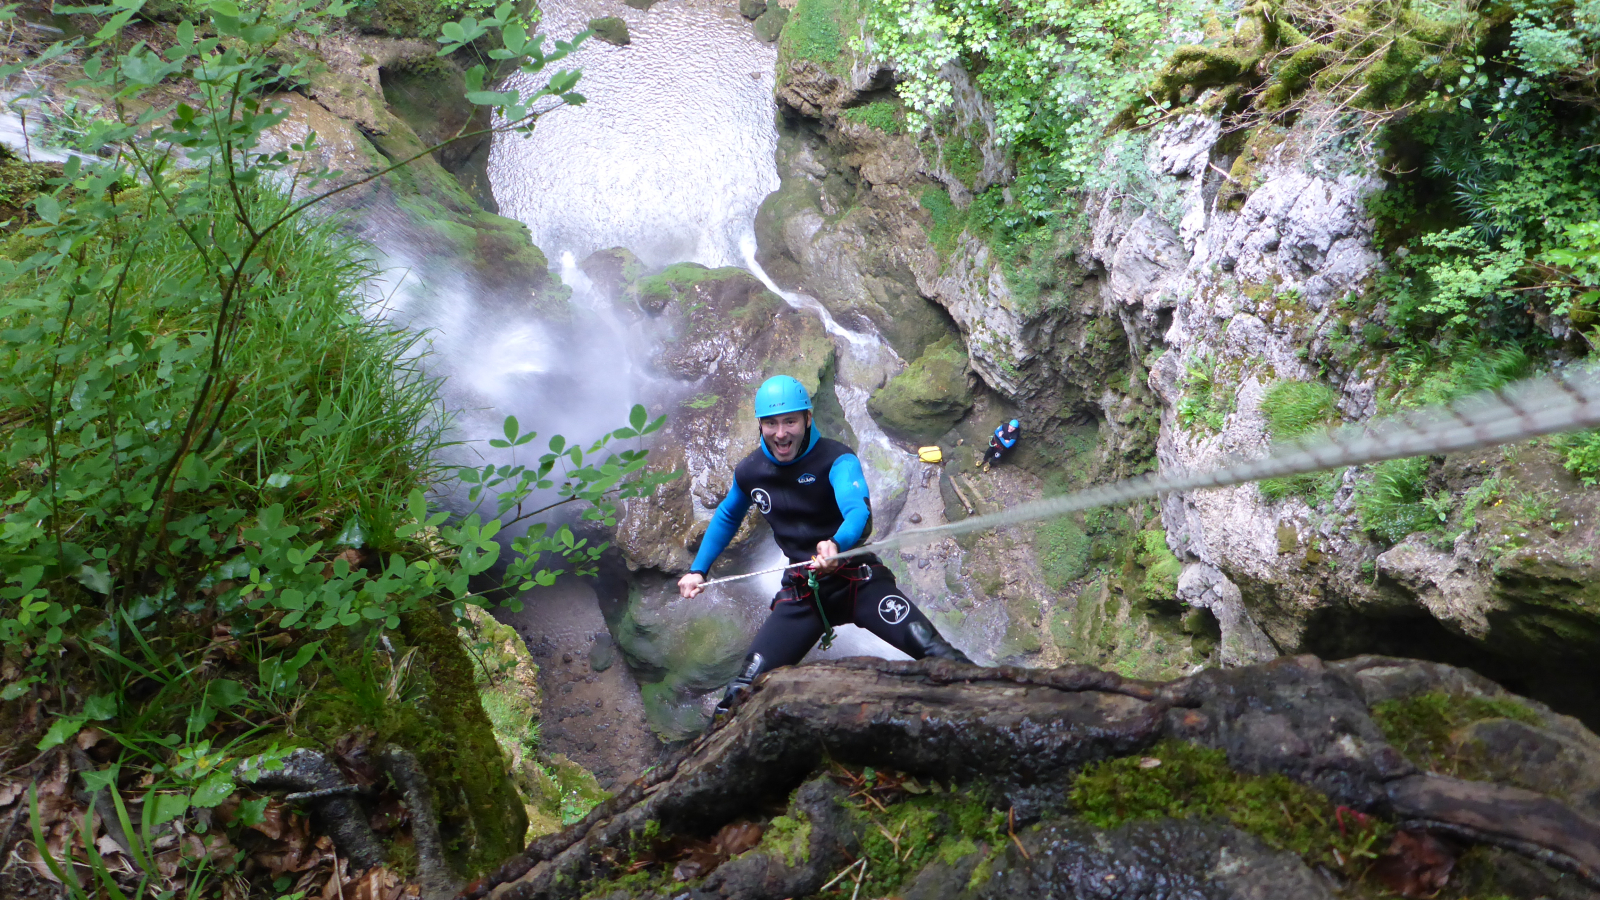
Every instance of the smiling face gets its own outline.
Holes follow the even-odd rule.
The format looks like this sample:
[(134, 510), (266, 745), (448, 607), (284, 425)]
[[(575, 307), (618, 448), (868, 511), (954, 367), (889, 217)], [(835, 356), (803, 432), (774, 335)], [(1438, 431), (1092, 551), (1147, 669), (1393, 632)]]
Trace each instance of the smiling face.
[(803, 412), (792, 412), (763, 418), (759, 420), (761, 434), (770, 453), (780, 463), (792, 462), (804, 448), (810, 424), (810, 414)]

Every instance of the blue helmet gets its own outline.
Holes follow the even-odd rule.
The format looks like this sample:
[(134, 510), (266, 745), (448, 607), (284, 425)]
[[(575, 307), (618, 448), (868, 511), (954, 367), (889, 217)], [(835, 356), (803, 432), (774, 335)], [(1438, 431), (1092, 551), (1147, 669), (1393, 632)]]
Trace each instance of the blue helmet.
[(1011, 428), (1015, 429), (1020, 427), (1019, 420), (1015, 419), (1010, 420), (1009, 425)]
[(791, 412), (810, 411), (812, 407), (812, 402), (804, 386), (795, 378), (788, 376), (774, 376), (763, 382), (756, 392), (754, 403), (755, 416), (759, 419)]

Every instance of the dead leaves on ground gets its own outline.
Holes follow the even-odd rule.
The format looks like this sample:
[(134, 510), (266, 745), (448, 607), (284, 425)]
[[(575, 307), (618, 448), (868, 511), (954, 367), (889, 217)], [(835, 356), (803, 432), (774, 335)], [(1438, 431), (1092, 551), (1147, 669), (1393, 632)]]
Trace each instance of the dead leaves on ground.
[(759, 844), (764, 833), (763, 826), (754, 822), (740, 821), (725, 826), (709, 841), (681, 835), (656, 842), (629, 860), (619, 862), (620, 856), (614, 848), (602, 852), (606, 860), (613, 865), (622, 865), (624, 871), (631, 874), (656, 866), (672, 866), (673, 878), (678, 881), (688, 881), (705, 876), (728, 860), (753, 848)]
[(1371, 873), (1383, 886), (1405, 898), (1430, 898), (1436, 896), (1447, 884), (1456, 860), (1456, 851), (1444, 842), (1424, 831), (1396, 831), (1386, 852), (1373, 863)]
[[(116, 811), (90, 807), (89, 796), (74, 772), (67, 751), (43, 755), (36, 765), (0, 778), (0, 894), (8, 893), (7, 885), (61, 884), (64, 877), (94, 896), (102, 878), (109, 878), (131, 899), (164, 892), (236, 900), (261, 893), (251, 885), (273, 884), (274, 895), (304, 891), (308, 900), (415, 900), (421, 890), (385, 866), (354, 873), (328, 836), (313, 833), (309, 819), (290, 804), (236, 794), (215, 808), (180, 818), (144, 833), (140, 827), (142, 809), (137, 789), (122, 793), (134, 834), (125, 836)], [(379, 794), (371, 822), (380, 835), (403, 842), (410, 816), (391, 791)], [(332, 755), (353, 781), (374, 784), (377, 772), (365, 758), (365, 741), (344, 742)], [(258, 820), (246, 825), (245, 802), (251, 802)], [(37, 821), (30, 811), (30, 785), (36, 789)], [(79, 743), (96, 741), (95, 733), (79, 735)]]

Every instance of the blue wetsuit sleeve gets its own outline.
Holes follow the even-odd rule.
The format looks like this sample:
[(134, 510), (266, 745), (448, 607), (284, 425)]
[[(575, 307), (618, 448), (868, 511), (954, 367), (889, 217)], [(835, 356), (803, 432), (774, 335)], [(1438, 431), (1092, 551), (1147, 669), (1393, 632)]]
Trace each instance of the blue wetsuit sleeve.
[(690, 571), (707, 573), (717, 558), (726, 548), (739, 529), (741, 524), (751, 505), (750, 500), (734, 479), (729, 492), (716, 508)]
[(852, 454), (846, 454), (837, 458), (830, 469), (829, 479), (835, 493), (835, 498), (844, 520), (832, 539), (841, 551), (851, 549), (859, 542), (870, 521), (869, 491), (859, 458)]

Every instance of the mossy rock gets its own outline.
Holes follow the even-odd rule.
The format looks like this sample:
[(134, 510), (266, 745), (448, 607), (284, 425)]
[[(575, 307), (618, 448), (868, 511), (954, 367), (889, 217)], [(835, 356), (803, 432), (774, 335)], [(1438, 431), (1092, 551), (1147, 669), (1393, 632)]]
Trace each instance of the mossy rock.
[(647, 722), (653, 732), (665, 743), (669, 744), (688, 739), (702, 732), (706, 728), (707, 718), (698, 699), (684, 694), (665, 682), (641, 685), (641, 693)]
[(626, 22), (621, 17), (609, 16), (590, 19), (587, 24), (598, 39), (615, 46), (625, 46), (631, 43), (631, 36)]
[(438, 35), (441, 25), (457, 18), (456, 11), (447, 6), (430, 0), (370, 0), (364, 3), (353, 6), (347, 16), (348, 21), (364, 32), (399, 38), (430, 38)]
[(771, 43), (778, 40), (791, 15), (788, 10), (774, 3), (768, 6), (760, 16), (753, 22), (753, 31), (757, 39), (766, 43)]
[(769, 9), (769, 3), (765, 0), (740, 0), (739, 5), (739, 10), (742, 16), (747, 19), (754, 20), (762, 16)]
[(916, 442), (931, 442), (945, 433), (972, 408), (973, 397), (967, 378), (969, 362), (964, 346), (955, 336), (948, 336), (928, 347), (904, 372), (891, 379), (870, 398), (868, 408), (880, 425), (892, 435)]

